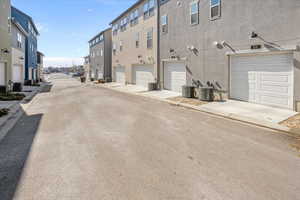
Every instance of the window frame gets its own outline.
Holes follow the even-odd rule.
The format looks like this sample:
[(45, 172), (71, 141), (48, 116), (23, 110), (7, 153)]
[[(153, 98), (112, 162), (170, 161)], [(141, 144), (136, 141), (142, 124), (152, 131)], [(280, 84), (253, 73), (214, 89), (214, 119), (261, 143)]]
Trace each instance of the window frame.
[[(198, 25), (199, 23), (199, 15), (200, 11), (199, 0), (196, 0), (191, 2), (189, 7), (190, 11), (190, 25), (195, 26), (193, 25)], [(197, 6), (197, 12), (195, 13), (193, 13), (193, 9), (192, 9), (194, 4), (198, 5)], [(192, 17), (193, 15), (197, 15), (197, 21), (193, 23), (192, 22)]]
[[(147, 49), (152, 49), (153, 47), (153, 28), (152, 28), (147, 31), (146, 40), (147, 38), (146, 43)], [(150, 32), (151, 34), (152, 35), (149, 34)], [(150, 42), (151, 40), (151, 44)]]
[[(166, 34), (167, 32), (168, 34), (168, 23), (169, 25), (168, 20), (168, 15), (166, 14), (164, 15), (162, 15), (161, 18), (161, 29), (162, 33)], [(164, 27), (165, 25), (166, 29), (164, 31)], [(163, 20), (164, 19), (166, 20)]]
[[(213, 20), (219, 19), (221, 16), (221, 0), (217, 0), (218, 2), (218, 4), (212, 5), (212, 1), (213, 1), (215, 0), (210, 0), (210, 19)], [(218, 15), (214, 16), (212, 16), (212, 9), (216, 7), (218, 7)]]

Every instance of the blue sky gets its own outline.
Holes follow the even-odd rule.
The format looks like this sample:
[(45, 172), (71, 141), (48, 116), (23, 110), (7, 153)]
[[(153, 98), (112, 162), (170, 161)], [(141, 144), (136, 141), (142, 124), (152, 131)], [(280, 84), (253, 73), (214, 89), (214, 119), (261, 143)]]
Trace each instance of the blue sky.
[(66, 65), (73, 61), (75, 62), (79, 62), (79, 58), (88, 54), (88, 40), (101, 31), (109, 26), (109, 22), (110, 22), (135, 2), (135, 0), (11, 0), (13, 5), (32, 17), (40, 32), (40, 35), (38, 39), (38, 49), (46, 55), (46, 64), (61, 65)]

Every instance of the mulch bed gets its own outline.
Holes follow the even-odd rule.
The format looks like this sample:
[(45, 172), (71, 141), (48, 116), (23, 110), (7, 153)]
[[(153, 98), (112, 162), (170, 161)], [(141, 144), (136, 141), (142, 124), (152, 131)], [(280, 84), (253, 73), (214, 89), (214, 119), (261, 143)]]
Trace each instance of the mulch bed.
[(6, 94), (0, 94), (0, 101), (19, 101), (23, 100), (26, 96), (24, 94), (20, 93), (10, 93)]
[(176, 97), (171, 97), (173, 98), (168, 98), (168, 100), (178, 103), (183, 103), (192, 105), (197, 106), (203, 105), (208, 103), (209, 102), (204, 102), (197, 99), (192, 98)]
[(300, 114), (298, 114), (280, 123), (280, 125), (281, 125), (294, 129), (300, 129)]

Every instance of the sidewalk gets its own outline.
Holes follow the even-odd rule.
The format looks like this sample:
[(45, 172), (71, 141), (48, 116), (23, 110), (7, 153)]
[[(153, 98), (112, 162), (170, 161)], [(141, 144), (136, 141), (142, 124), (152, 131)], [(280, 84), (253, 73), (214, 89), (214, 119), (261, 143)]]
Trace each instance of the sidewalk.
[(45, 86), (49, 84), (47, 83), (41, 83), (41, 86), (39, 87), (24, 86), (23, 88), (23, 92), (19, 92), (24, 94), (27, 96), (21, 101), (0, 101), (0, 109), (5, 108), (9, 109), (9, 114), (0, 118), (0, 141), (5, 137), (8, 132), (15, 124), (18, 120), (23, 114), (24, 112), (24, 108), (23, 108), (25, 105), (28, 106), (28, 103), (33, 99), (35, 95), (42, 91)]
[(267, 128), (286, 133), (295, 137), (300, 137), (300, 130), (296, 129), (292, 129), (285, 126), (281, 125), (281, 122), (299, 113), (293, 111), (284, 109), (276, 108), (269, 106), (260, 105), (251, 103), (232, 100), (228, 100), (224, 102), (214, 102), (210, 103), (204, 102), (199, 101), (199, 104), (191, 103), (186, 103), (189, 101), (185, 101), (179, 100), (185, 98), (176, 98), (181, 96), (181, 94), (174, 92), (165, 90), (157, 91), (149, 91), (148, 92), (146, 88), (142, 88), (134, 85), (123, 85), (116, 83), (108, 83), (104, 84), (97, 84), (97, 86), (112, 89), (121, 92), (142, 96), (159, 100), (166, 102), (170, 104), (184, 107), (219, 116), (238, 121), (262, 127)]

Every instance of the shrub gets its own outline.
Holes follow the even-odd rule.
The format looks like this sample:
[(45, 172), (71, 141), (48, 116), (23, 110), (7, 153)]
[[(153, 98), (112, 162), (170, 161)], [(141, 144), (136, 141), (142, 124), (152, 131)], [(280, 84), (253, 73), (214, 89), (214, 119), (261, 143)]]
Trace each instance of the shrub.
[(9, 113), (9, 109), (5, 108), (1, 109), (0, 110), (0, 117), (7, 115)]

